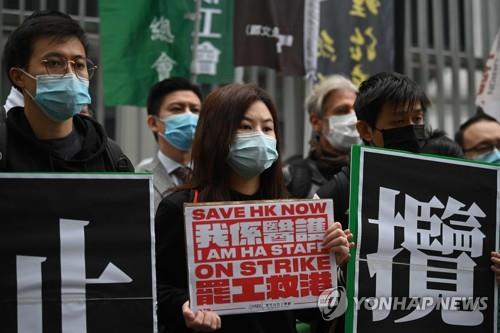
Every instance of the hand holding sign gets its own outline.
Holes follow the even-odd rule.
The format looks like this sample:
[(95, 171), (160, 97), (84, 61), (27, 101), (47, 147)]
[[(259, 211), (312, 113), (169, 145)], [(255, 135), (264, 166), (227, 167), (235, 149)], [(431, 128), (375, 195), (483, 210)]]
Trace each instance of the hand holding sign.
[(349, 229), (342, 230), (341, 225), (338, 221), (329, 226), (325, 233), (325, 236), (323, 241), (322, 246), (330, 251), (335, 253), (336, 260), (338, 267), (344, 263), (350, 258), (349, 250), (354, 246), (354, 242), (350, 242), (352, 239), (352, 234)]
[(500, 252), (492, 252), (491, 255), (491, 262), (494, 264), (491, 266), (491, 270), (496, 274), (496, 279), (498, 284), (500, 285)]
[(216, 330), (221, 328), (221, 319), (217, 313), (212, 311), (198, 311), (194, 313), (189, 306), (189, 301), (186, 301), (182, 307), (182, 311), (184, 318), (186, 326), (195, 330), (195, 331), (208, 332)]

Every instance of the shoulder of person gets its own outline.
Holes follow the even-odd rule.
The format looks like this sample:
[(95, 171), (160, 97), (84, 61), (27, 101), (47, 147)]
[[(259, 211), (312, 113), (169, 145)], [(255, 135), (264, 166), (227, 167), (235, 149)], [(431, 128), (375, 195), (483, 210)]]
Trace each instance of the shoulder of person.
[(106, 151), (113, 165), (114, 171), (123, 172), (134, 172), (135, 170), (133, 165), (129, 158), (124, 154), (121, 148), (113, 139), (107, 138), (106, 145)]
[(183, 210), (183, 204), (186, 203), (192, 202), (193, 194), (191, 189), (186, 189), (172, 192), (164, 197), (159, 204), (157, 211), (157, 215), (166, 214), (164, 213), (172, 212), (172, 210)]
[(320, 185), (327, 181), (321, 174), (316, 165), (315, 162), (308, 158), (304, 159), (295, 159), (283, 167), (284, 182), (290, 192), (295, 196), (304, 198), (308, 196), (313, 184)]
[(155, 165), (153, 156), (148, 158), (144, 159), (138, 163), (135, 169), (136, 169), (136, 172), (151, 172)]
[(342, 168), (339, 172), (334, 175), (333, 178), (319, 188), (315, 195), (321, 198), (334, 198), (343, 196), (347, 191), (347, 194), (349, 190), (350, 174), (350, 168), (346, 166)]
[[(312, 174), (312, 168), (309, 161), (306, 159), (295, 159), (287, 163), (283, 167), (283, 171), (285, 180), (285, 184), (287, 184), (297, 177), (301, 178), (305, 177), (306, 181), (310, 181)], [(300, 179), (303, 180), (305, 179)]]

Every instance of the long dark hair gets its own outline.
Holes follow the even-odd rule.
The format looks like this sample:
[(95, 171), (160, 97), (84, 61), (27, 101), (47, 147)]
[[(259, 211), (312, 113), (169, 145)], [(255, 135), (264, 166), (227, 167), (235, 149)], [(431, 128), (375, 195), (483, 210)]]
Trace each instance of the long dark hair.
[[(203, 103), (192, 148), (192, 157), (194, 168), (191, 180), (184, 188), (190, 188), (199, 190), (199, 201), (230, 201), (230, 176), (231, 170), (226, 161), (230, 146), (234, 139), (241, 122), (246, 112), (254, 102), (261, 101), (266, 105), (272, 115), (277, 142), (277, 149), (280, 154), (280, 136), (278, 116), (276, 108), (271, 98), (263, 89), (251, 84), (231, 84), (215, 90), (209, 94)], [(277, 199), (287, 197), (283, 182), (281, 157), (279, 157), (274, 163), (260, 175), (260, 191), (263, 199)]]

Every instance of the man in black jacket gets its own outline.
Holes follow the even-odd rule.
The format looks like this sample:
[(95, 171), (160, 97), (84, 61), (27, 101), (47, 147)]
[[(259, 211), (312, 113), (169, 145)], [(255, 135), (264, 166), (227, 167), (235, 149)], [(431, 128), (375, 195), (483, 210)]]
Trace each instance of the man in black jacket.
[[(424, 118), (425, 112), (430, 102), (422, 89), (412, 79), (397, 73), (380, 73), (372, 76), (361, 84), (354, 105), (355, 112), (358, 120), (356, 126), (364, 144), (373, 146), (391, 148), (414, 152), (418, 152), (425, 144), (426, 136), (424, 125)], [(342, 229), (348, 228), (348, 217), (350, 186), (350, 168), (346, 165), (328, 182), (318, 189), (316, 194), (321, 198), (332, 198), (334, 203), (334, 218), (342, 224)], [(343, 332), (344, 318), (340, 316), (334, 330), (337, 333)]]
[[(425, 144), (427, 136), (425, 128), (425, 114), (430, 102), (424, 91), (409, 77), (396, 73), (377, 73), (361, 84), (354, 106), (358, 121), (356, 125), (358, 131), (365, 144), (378, 147), (383, 147), (415, 152), (419, 152)], [(348, 222), (349, 194), (349, 167), (344, 167), (333, 179), (324, 185), (317, 191), (317, 195), (322, 198), (332, 198), (334, 202), (334, 215), (336, 220), (342, 223), (343, 229), (347, 228)]]
[(79, 114), (83, 107), (90, 103), (89, 82), (96, 68), (95, 64), (87, 57), (87, 40), (84, 32), (78, 23), (64, 13), (47, 11), (33, 13), (10, 35), (4, 50), (4, 65), (12, 85), (22, 93), (24, 98), (24, 107), (15, 107), (10, 110), (6, 120), (4, 113), (0, 119), (5, 121), (0, 128), (0, 163), (0, 171), (34, 171), (38, 172), (49, 171), (133, 171), (133, 166), (117, 145), (108, 138), (100, 124), (88, 117)]
[[(425, 113), (430, 103), (424, 91), (411, 79), (398, 73), (377, 73), (361, 84), (354, 106), (358, 119), (357, 128), (364, 143), (372, 146), (390, 148), (417, 153), (429, 151), (431, 147), (427, 143), (429, 137), (425, 129)], [(329, 182), (320, 188), (316, 194), (321, 198), (332, 198), (334, 202), (334, 212), (335, 220), (341, 222), (344, 230), (348, 225), (349, 193), (349, 185), (350, 173), (349, 168), (345, 167)], [(500, 285), (500, 252), (491, 252), (491, 269), (495, 274), (497, 282)], [(341, 324), (334, 332), (338, 333), (343, 332)]]

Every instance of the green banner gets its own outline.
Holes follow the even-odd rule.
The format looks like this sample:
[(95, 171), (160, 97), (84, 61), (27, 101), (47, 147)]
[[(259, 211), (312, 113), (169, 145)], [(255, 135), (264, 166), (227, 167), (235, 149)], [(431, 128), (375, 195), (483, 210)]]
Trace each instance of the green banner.
[(234, 1), (230, 0), (206, 0), (202, 2), (201, 11), (201, 22), (199, 32), (199, 38), (196, 70), (198, 83), (229, 83), (234, 81), (233, 48), (233, 11)]
[(199, 43), (196, 62), (192, 65), (193, 34), (195, 23), (195, 1), (162, 1), (158, 0), (145, 2), (128, 0), (99, 1), (101, 38), (101, 66), (104, 77), (104, 96), (106, 105), (129, 105), (144, 106), (151, 86), (158, 81), (175, 76), (191, 78), (193, 71), (197, 74), (197, 82), (202, 83), (226, 83), (233, 81), (232, 42), (232, 0), (202, 1), (200, 16)]

